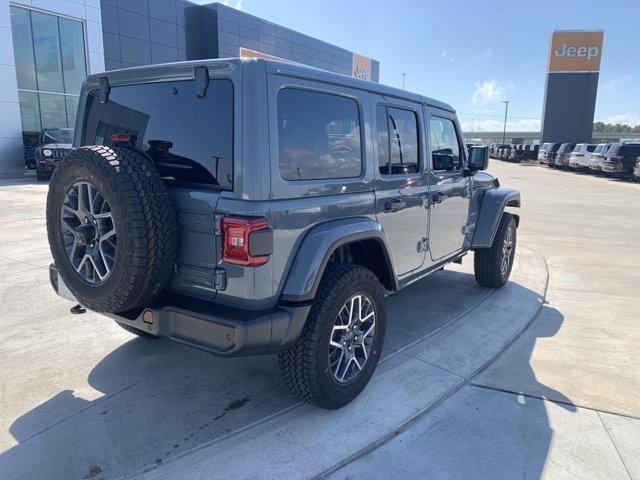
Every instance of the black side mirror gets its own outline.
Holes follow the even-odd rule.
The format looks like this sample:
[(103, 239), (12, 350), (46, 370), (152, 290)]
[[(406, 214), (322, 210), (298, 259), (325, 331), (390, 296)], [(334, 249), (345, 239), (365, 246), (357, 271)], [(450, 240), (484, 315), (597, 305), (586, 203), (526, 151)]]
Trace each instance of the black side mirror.
[(485, 170), (488, 168), (489, 154), (487, 146), (471, 146), (468, 150), (468, 156), (469, 160), (468, 165), (469, 170), (476, 171), (481, 170)]

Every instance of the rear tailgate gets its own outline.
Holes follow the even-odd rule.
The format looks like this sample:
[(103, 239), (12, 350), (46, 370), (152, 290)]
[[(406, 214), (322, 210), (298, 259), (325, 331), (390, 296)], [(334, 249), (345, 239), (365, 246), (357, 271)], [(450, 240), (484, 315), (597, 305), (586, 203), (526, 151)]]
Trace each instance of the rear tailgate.
[(81, 145), (109, 145), (118, 141), (147, 154), (153, 162), (170, 192), (176, 212), (179, 233), (176, 272), (169, 289), (174, 291), (207, 299), (215, 298), (218, 279), (216, 267), (220, 250), (219, 240), (216, 236), (216, 207), (222, 192), (233, 190), (233, 154), (234, 90), (232, 81), (225, 78), (205, 78), (206, 84), (203, 89), (202, 80), (190, 79), (163, 82), (114, 84), (109, 90), (106, 102), (98, 89), (87, 91)]

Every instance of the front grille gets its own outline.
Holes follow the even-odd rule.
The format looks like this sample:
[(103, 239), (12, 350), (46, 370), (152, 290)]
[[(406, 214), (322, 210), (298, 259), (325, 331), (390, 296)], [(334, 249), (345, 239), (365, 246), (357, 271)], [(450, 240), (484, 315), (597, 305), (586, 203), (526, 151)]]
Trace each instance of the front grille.
[(60, 159), (64, 157), (68, 152), (68, 150), (58, 149), (54, 149), (56, 150), (52, 150), (52, 158)]

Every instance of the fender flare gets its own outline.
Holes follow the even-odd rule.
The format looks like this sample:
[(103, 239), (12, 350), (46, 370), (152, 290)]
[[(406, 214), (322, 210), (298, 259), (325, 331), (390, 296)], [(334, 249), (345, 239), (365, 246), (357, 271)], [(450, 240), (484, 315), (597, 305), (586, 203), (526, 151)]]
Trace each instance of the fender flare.
[[(514, 189), (498, 188), (486, 190), (481, 199), (480, 211), (471, 244), (472, 249), (488, 248), (492, 246), (503, 213), (506, 206), (520, 207), (521, 203), (520, 192)], [(519, 225), (519, 218), (516, 214), (516, 221)]]
[(325, 222), (314, 227), (307, 233), (299, 247), (287, 276), (281, 295), (281, 302), (306, 302), (314, 298), (321, 279), (327, 264), (331, 256), (338, 247), (361, 240), (374, 240), (379, 242), (387, 268), (393, 283), (394, 290), (398, 290), (398, 285), (394, 266), (387, 239), (379, 223), (369, 218), (350, 218)]

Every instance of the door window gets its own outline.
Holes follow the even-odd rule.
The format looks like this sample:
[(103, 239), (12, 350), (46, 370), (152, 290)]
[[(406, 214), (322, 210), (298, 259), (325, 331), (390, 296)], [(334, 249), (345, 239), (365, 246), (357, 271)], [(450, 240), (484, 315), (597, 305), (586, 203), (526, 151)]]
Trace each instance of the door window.
[(453, 120), (439, 117), (430, 117), (430, 136), (432, 155), (433, 168), (437, 171), (458, 171), (462, 169), (463, 164), (460, 151), (459, 141)]
[(413, 111), (380, 105), (377, 108), (377, 128), (378, 160), (380, 173), (387, 175), (403, 175), (417, 173), (419, 169), (419, 140), (417, 115)]

